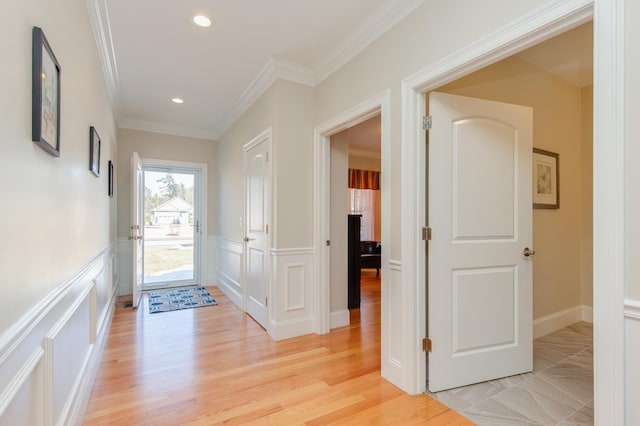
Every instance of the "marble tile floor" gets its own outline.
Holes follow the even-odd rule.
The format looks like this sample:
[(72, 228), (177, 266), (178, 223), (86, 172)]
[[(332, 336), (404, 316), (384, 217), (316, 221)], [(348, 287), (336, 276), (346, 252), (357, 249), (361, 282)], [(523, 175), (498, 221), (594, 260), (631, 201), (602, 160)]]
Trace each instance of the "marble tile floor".
[(440, 392), (430, 395), (479, 425), (593, 425), (593, 354), (592, 323), (579, 322), (535, 340), (533, 346), (533, 372)]

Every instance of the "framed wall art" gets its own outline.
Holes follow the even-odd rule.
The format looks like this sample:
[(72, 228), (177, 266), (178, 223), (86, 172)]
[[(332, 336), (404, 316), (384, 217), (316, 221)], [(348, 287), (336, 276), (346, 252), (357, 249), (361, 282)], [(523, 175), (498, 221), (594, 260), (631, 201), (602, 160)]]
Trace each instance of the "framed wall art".
[(61, 68), (41, 28), (35, 26), (32, 31), (32, 140), (48, 153), (56, 157), (60, 156), (60, 104), (61, 91), (60, 80)]
[(100, 173), (100, 158), (101, 140), (94, 126), (90, 126), (90, 146), (89, 153), (90, 151), (89, 162), (89, 170), (93, 172), (98, 177)]
[(114, 167), (113, 163), (110, 159), (108, 162), (108, 195), (109, 197), (113, 197), (114, 191)]
[(533, 148), (533, 208), (542, 209), (557, 209), (560, 207), (559, 184), (559, 154), (535, 148)]

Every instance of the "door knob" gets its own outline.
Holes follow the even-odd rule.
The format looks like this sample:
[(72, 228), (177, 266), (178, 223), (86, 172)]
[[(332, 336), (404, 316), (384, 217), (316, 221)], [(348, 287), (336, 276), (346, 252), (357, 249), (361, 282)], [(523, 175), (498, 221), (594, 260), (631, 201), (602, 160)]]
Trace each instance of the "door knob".
[(536, 254), (535, 250), (532, 250), (527, 247), (525, 247), (523, 251), (523, 255), (526, 257), (532, 256)]
[(245, 237), (243, 240), (244, 240), (244, 242), (254, 241), (256, 239), (254, 238)]

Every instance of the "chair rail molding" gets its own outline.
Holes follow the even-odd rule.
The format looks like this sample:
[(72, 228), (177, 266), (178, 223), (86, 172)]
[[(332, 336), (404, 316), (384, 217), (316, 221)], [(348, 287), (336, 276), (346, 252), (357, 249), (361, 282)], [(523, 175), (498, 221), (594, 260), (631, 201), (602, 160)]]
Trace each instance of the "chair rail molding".
[(116, 242), (114, 242), (64, 281), (59, 284), (7, 331), (0, 337), (0, 425), (31, 424), (77, 424), (81, 423), (114, 311), (117, 293), (115, 264), (116, 260)]

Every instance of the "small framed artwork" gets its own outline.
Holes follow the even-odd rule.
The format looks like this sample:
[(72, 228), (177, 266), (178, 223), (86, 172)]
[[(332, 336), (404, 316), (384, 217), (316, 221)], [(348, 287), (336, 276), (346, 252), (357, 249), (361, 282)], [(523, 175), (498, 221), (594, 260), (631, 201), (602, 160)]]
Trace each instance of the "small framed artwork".
[(114, 167), (113, 163), (110, 159), (108, 162), (108, 195), (109, 197), (113, 197), (114, 191)]
[(90, 128), (90, 143), (89, 170), (93, 172), (98, 177), (100, 173), (100, 157), (101, 141), (99, 136), (95, 128), (92, 125)]
[(60, 80), (61, 68), (41, 28), (35, 26), (32, 31), (32, 140), (37, 143), (40, 147), (54, 157), (60, 157), (60, 104), (61, 91)]
[(544, 209), (558, 209), (560, 205), (559, 190), (559, 154), (535, 148), (533, 148), (533, 208)]

